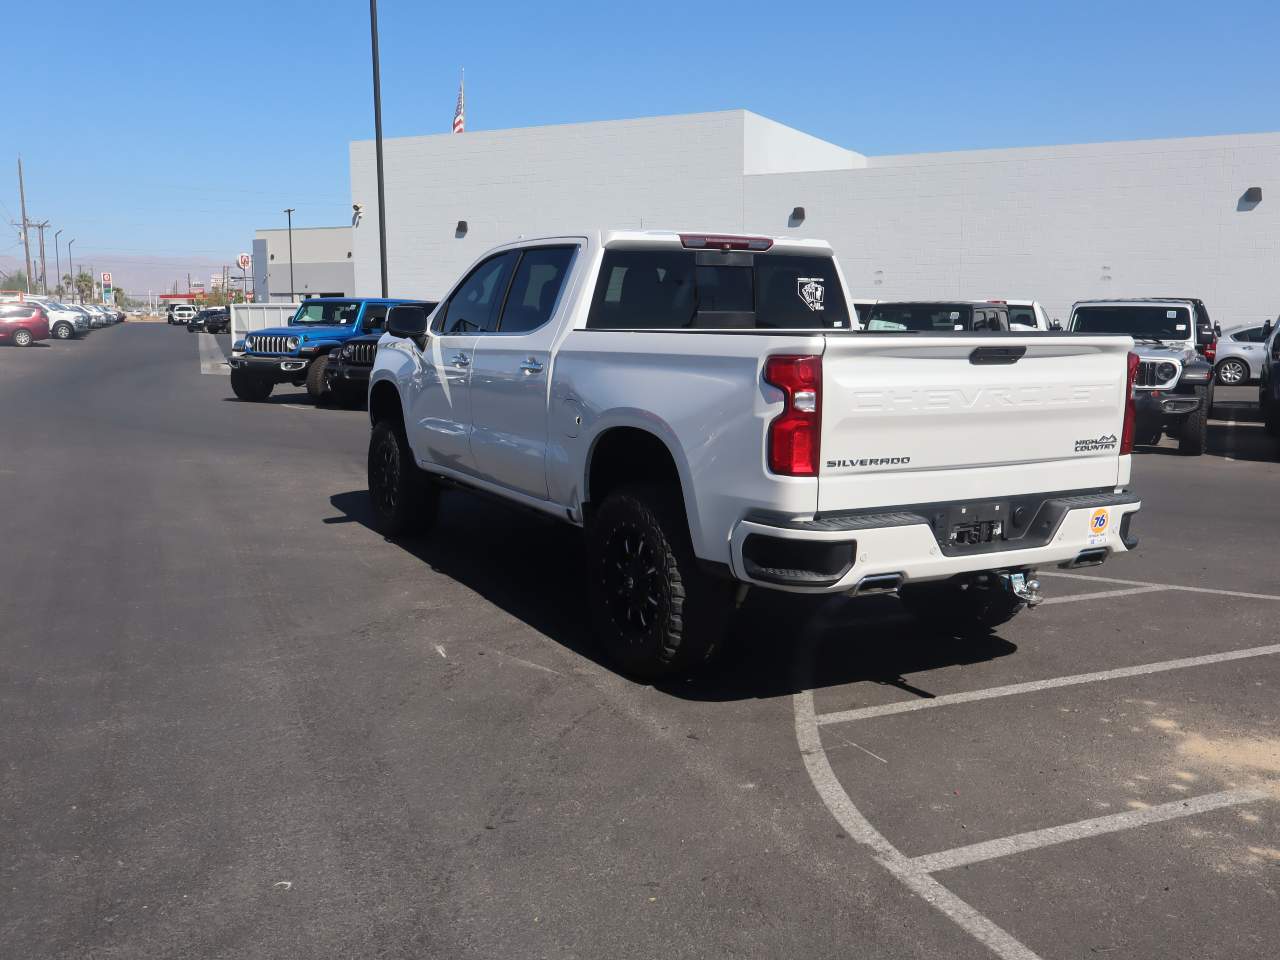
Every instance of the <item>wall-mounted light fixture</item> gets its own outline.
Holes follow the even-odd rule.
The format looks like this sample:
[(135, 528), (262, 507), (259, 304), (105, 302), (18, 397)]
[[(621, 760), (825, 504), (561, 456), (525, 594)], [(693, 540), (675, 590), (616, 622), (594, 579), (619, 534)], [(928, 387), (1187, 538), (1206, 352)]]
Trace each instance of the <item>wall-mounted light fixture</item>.
[(1262, 198), (1262, 187), (1254, 186), (1248, 188), (1244, 193), (1243, 198), (1246, 203), (1256, 204), (1261, 202)]
[(806, 217), (806, 209), (802, 206), (797, 206), (793, 208), (789, 218), (788, 226), (795, 227), (803, 223)]
[(461, 238), (467, 235), (469, 227), (468, 222), (464, 220), (459, 220), (456, 225), (455, 232), (455, 238)]

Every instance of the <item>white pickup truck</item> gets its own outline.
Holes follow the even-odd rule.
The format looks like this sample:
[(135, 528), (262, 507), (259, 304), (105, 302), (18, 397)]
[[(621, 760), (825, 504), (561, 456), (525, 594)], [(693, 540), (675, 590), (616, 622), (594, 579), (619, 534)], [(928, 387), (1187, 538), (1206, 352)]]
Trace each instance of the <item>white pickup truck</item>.
[(1134, 546), (1130, 523), (1141, 502), (1129, 488), (1135, 361), (1128, 336), (1047, 333), (855, 332), (840, 269), (827, 244), (790, 239), (622, 231), (521, 241), (494, 249), (477, 261), (429, 315), (420, 307), (394, 307), (379, 345), (370, 383), (369, 488), (378, 525), (391, 537), (429, 525), (443, 482), (478, 489), (586, 528), (587, 593), (596, 637), (624, 670), (649, 679), (701, 665), (718, 643), (733, 605), (752, 587), (813, 594), (897, 592), (908, 606), (960, 636), (1004, 622), (1039, 597), (1033, 571), (1040, 565), (1089, 565)]

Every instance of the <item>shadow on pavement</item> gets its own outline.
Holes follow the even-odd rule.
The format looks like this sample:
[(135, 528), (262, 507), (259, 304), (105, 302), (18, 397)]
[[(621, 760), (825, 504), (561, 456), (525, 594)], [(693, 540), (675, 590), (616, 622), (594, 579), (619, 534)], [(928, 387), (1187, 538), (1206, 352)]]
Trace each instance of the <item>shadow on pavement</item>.
[[(1280, 444), (1264, 430), (1260, 423), (1244, 422), (1235, 425), (1211, 421), (1208, 426), (1206, 455), (1233, 459), (1239, 461), (1262, 462), (1274, 462), (1280, 459)], [(1175, 442), (1167, 440), (1158, 446), (1135, 446), (1135, 453), (1167, 456), (1181, 456)]]
[[(731, 618), (724, 650), (711, 669), (697, 677), (657, 685), (666, 693), (690, 700), (723, 701), (784, 696), (798, 692), (796, 660), (814, 647), (818, 656), (805, 686), (810, 689), (866, 681), (894, 686), (917, 696), (932, 696), (904, 681), (905, 675), (946, 666), (986, 661), (1014, 653), (1018, 647), (996, 636), (965, 640), (940, 636), (916, 623), (893, 597), (850, 598), (808, 598), (755, 589)], [(439, 522), (427, 537), (395, 544), (437, 572), (453, 579), (562, 646), (609, 669), (614, 669), (592, 642), (584, 597), (585, 575), (581, 531), (565, 524), (457, 490), (442, 493)], [(327, 518), (324, 523), (357, 522), (374, 529), (366, 490), (333, 495), (329, 501), (342, 516)]]

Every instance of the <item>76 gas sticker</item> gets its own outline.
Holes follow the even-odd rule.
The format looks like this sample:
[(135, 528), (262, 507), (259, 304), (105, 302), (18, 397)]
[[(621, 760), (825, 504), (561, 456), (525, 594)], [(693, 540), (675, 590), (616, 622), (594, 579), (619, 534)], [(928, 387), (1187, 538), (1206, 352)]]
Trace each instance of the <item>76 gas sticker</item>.
[(1088, 540), (1090, 547), (1105, 543), (1110, 524), (1109, 510), (1105, 508), (1098, 508), (1092, 514), (1090, 519)]

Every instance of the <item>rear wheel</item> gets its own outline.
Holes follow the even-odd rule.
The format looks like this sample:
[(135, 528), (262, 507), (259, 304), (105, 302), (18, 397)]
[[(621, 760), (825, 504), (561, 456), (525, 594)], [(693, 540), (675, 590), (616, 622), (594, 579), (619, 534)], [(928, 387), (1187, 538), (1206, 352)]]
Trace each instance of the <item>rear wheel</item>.
[(18, 328), (13, 335), (13, 343), (17, 346), (22, 347), (26, 347), (31, 345), (33, 341), (33, 337), (30, 331), (24, 328)]
[(368, 486), (376, 529), (386, 537), (397, 537), (424, 532), (434, 522), (438, 501), (438, 489), (417, 466), (400, 426), (388, 420), (381, 420), (372, 428), (367, 460)]
[(1009, 621), (1026, 607), (1026, 603), (1010, 592), (997, 585), (983, 586), (975, 580), (963, 582), (949, 581), (911, 585), (904, 585), (899, 592), (902, 603), (915, 616), (937, 632), (960, 637), (978, 637)]
[(306, 380), (306, 389), (311, 398), (318, 403), (322, 402), (328, 394), (328, 390), (325, 377), (325, 372), (328, 360), (327, 354), (313, 359), (307, 369)]
[(1225, 359), (1219, 363), (1216, 372), (1216, 379), (1219, 384), (1231, 386), (1242, 384), (1248, 381), (1248, 369), (1243, 361), (1235, 357)]
[(626, 673), (648, 681), (692, 671), (709, 660), (723, 635), (731, 609), (732, 583), (711, 578), (699, 569), (691, 545), (684, 510), (675, 490), (637, 484), (617, 490), (606, 498), (589, 525), (587, 540), (588, 590), (593, 632), (609, 657)]
[(256, 402), (265, 401), (271, 394), (273, 387), (272, 382), (261, 377), (255, 376), (239, 369), (232, 369), (230, 377), (231, 385), (236, 397), (243, 401)]

